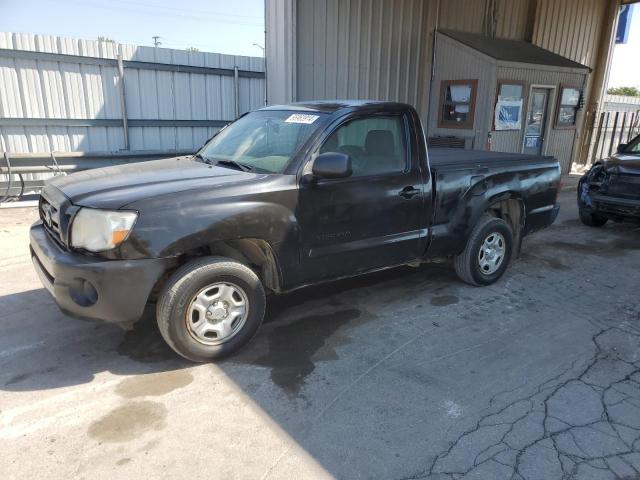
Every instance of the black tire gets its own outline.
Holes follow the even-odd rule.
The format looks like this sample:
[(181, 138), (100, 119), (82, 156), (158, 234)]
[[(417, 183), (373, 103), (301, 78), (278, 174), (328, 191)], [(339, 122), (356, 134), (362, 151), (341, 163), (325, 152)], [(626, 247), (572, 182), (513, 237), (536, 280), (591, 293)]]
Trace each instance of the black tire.
[[(177, 269), (168, 280), (160, 295), (156, 311), (158, 327), (164, 339), (171, 348), (186, 359), (196, 362), (205, 362), (221, 358), (238, 350), (249, 342), (254, 336), (262, 323), (265, 312), (266, 299), (263, 285), (255, 272), (246, 266), (231, 259), (220, 257), (205, 257), (190, 262)], [(248, 310), (245, 322), (237, 332), (226, 341), (217, 345), (209, 345), (201, 342), (192, 334), (187, 325), (187, 311), (196, 295), (207, 286), (217, 282), (228, 282), (240, 288), (246, 296), (248, 304)]]
[[(454, 262), (455, 271), (460, 279), (466, 283), (476, 286), (480, 286), (489, 285), (497, 281), (504, 273), (508, 267), (513, 253), (513, 233), (511, 227), (502, 219), (489, 216), (483, 216), (478, 222), (471, 233), (464, 251), (455, 257)], [(489, 274), (485, 273), (481, 267), (479, 257), (480, 250), (485, 240), (493, 233), (497, 233), (501, 234), (504, 240), (504, 244), (505, 251), (497, 270)]]
[(600, 227), (604, 226), (607, 222), (608, 218), (593, 213), (589, 210), (585, 208), (579, 207), (579, 216), (582, 223), (587, 226), (594, 227)]

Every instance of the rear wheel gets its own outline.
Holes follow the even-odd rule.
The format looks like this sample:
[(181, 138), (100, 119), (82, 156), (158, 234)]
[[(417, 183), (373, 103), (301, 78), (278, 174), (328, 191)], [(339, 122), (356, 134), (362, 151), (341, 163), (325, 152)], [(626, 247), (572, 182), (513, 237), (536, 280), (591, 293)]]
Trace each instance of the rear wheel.
[(497, 281), (505, 272), (511, 259), (513, 248), (513, 233), (510, 227), (504, 220), (488, 216), (484, 216), (473, 229), (463, 252), (455, 257), (454, 264), (456, 272), (460, 279), (467, 283), (477, 286), (484, 285), (489, 285)]
[(230, 259), (215, 257), (209, 257), (193, 261), (178, 269), (171, 277), (162, 291), (157, 307), (157, 320), (160, 332), (165, 340), (178, 354), (192, 361), (203, 362), (220, 358), (236, 351), (250, 341), (257, 331), (262, 322), (265, 311), (265, 292), (257, 275), (248, 267)]
[(594, 227), (601, 227), (605, 225), (608, 220), (607, 218), (593, 213), (589, 210), (584, 208), (579, 208), (579, 216), (582, 223), (587, 226)]

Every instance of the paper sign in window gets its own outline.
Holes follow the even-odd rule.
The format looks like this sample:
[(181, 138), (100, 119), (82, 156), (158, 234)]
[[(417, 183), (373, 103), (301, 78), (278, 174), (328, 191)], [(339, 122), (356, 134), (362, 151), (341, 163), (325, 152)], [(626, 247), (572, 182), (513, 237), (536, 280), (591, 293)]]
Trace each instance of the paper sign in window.
[(495, 130), (520, 130), (521, 126), (522, 107), (523, 103), (522, 100), (503, 100), (499, 99), (496, 105), (494, 122), (495, 124)]
[(310, 124), (314, 123), (319, 117), (318, 115), (302, 114), (292, 114), (284, 121), (287, 123)]

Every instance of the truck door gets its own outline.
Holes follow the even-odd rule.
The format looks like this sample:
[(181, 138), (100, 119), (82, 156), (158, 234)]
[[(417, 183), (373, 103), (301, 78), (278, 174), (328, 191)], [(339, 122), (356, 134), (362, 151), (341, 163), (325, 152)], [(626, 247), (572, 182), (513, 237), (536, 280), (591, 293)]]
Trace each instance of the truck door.
[(422, 174), (410, 140), (407, 118), (402, 114), (369, 115), (360, 117), (353, 117), (336, 127), (311, 157), (324, 152), (340, 152), (351, 156), (353, 176), (340, 179), (320, 179), (315, 185), (301, 186), (299, 198), (302, 243), (301, 264), (305, 281), (309, 282), (349, 275), (377, 268), (404, 263), (420, 256), (426, 233), (424, 228)]

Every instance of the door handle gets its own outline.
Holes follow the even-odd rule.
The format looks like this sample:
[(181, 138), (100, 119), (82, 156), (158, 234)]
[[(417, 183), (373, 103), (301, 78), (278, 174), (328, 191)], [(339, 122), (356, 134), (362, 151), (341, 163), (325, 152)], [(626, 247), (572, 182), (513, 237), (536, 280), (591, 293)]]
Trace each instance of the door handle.
[(407, 186), (401, 190), (399, 194), (401, 196), (406, 199), (409, 199), (421, 193), (421, 190), (417, 189), (412, 186)]

